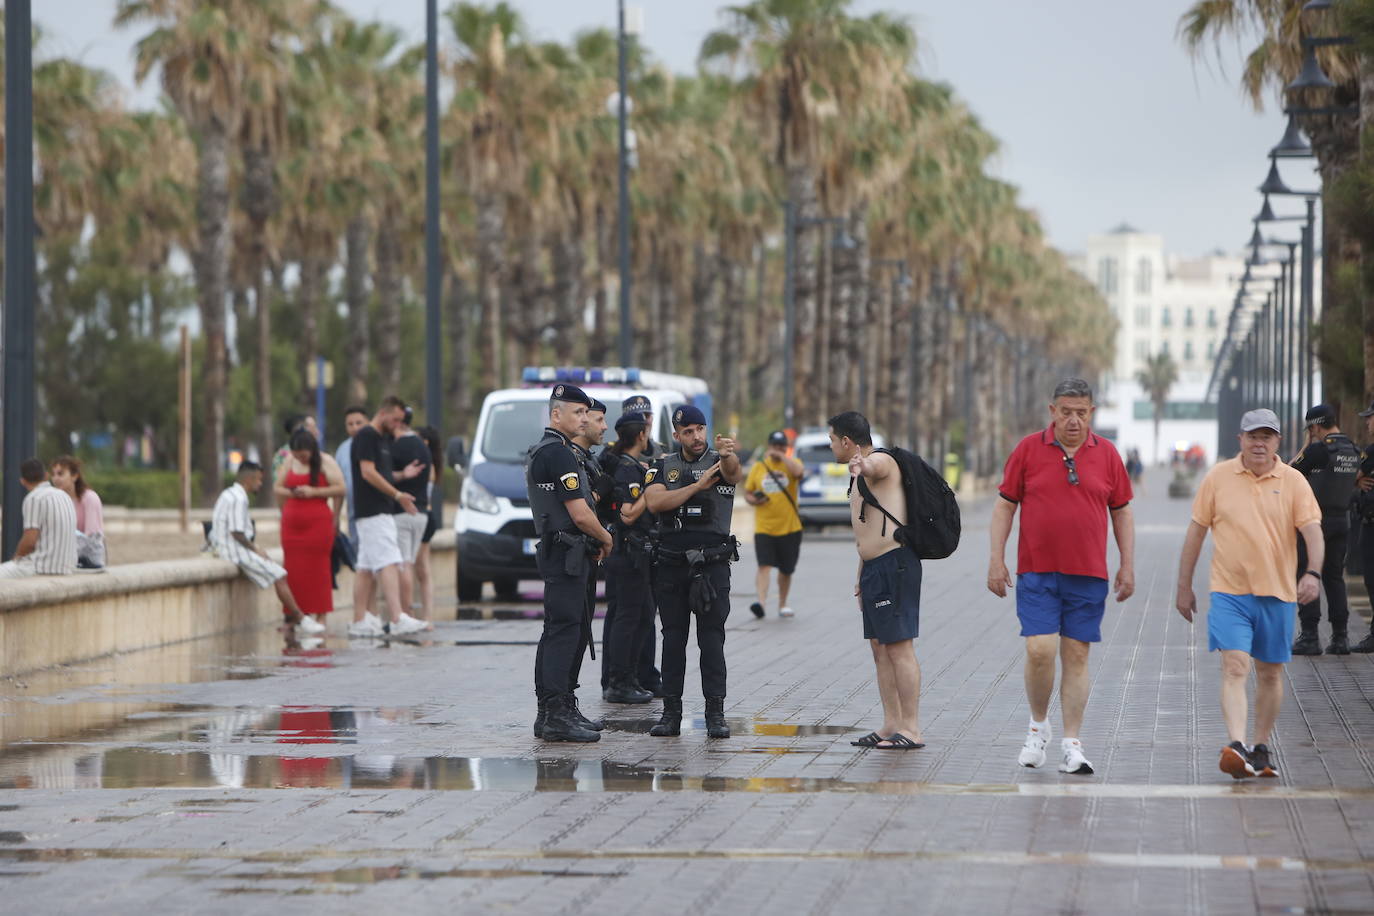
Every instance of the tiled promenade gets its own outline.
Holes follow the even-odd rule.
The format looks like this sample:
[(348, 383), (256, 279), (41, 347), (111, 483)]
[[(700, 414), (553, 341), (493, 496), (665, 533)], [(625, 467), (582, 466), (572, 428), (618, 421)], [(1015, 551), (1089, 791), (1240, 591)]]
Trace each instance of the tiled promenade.
[[(1223, 733), (1217, 701), (1218, 660), (1206, 652), (1205, 625), (1186, 625), (1170, 607), (1187, 503), (1165, 501), (1160, 475), (1138, 503), (1138, 595), (1124, 606), (1113, 605), (1093, 660), (1094, 686), (1083, 741), (1098, 774), (1086, 778), (1015, 766), (1026, 718), (1014, 605), (985, 591), (987, 502), (967, 507), (964, 545), (952, 560), (927, 565), (920, 657), (925, 750), (914, 752), (859, 751), (848, 743), (879, 723), (869, 655), (850, 593), (855, 561), (851, 542), (835, 534), (805, 544), (793, 620), (751, 617), (752, 553), (738, 567), (728, 646), (734, 738), (707, 744), (699, 718), (678, 740), (646, 737), (648, 707), (607, 710), (617, 724), (594, 746), (542, 745), (532, 739), (529, 673), (539, 624), (522, 620), (447, 621), (429, 644), (353, 645), (332, 637), (326, 648), (286, 656), (271, 632), (212, 646), (187, 645), (0, 684), (0, 908), (13, 913), (482, 912), (626, 914), (659, 913), (1368, 913), (1374, 908), (1374, 660), (1364, 655), (1295, 660), (1275, 747), (1282, 780), (1237, 784), (1215, 768)], [(702, 703), (689, 675), (688, 709), (699, 717)], [(584, 709), (600, 710), (596, 689), (583, 688)]]

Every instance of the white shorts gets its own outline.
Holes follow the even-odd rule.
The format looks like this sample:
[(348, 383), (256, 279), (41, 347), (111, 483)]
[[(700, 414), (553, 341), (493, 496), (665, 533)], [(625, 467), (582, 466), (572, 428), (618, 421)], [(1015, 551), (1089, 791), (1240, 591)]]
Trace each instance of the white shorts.
[(428, 522), (428, 514), (422, 512), (417, 514), (401, 513), (393, 516), (396, 528), (399, 551), (403, 562), (413, 564), (417, 557)]
[(396, 516), (389, 514), (383, 514), (357, 519), (357, 525), (359, 544), (357, 554), (357, 567), (359, 571), (375, 572), (389, 566), (401, 564), (403, 560), (398, 543)]
[(272, 560), (254, 553), (248, 553), (234, 561), (247, 578), (261, 589), (266, 589), (271, 587), (278, 581), (286, 577), (287, 573), (284, 567)]

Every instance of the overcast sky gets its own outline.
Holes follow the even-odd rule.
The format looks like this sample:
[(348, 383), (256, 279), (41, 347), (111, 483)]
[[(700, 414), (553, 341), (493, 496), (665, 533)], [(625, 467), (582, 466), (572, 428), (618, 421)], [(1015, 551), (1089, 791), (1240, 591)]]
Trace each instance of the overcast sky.
[[(1249, 236), (1249, 219), (1259, 208), (1255, 188), (1265, 177), (1267, 151), (1282, 135), (1283, 118), (1274, 107), (1256, 115), (1234, 84), (1239, 69), (1234, 52), (1223, 71), (1213, 61), (1195, 66), (1173, 37), (1176, 22), (1189, 0), (1091, 4), (1073, 0), (945, 0), (855, 0), (856, 12), (886, 9), (910, 18), (921, 41), (920, 68), (923, 75), (949, 82), (1004, 145), (994, 170), (1022, 188), (1022, 202), (1039, 212), (1053, 243), (1068, 251), (1082, 248), (1088, 236), (1124, 222), (1164, 235), (1168, 250), (1189, 256), (1220, 248), (1236, 251)], [(116, 0), (40, 0), (34, 18), (45, 29), (47, 53), (67, 55), (109, 71), (130, 88), (134, 104), (150, 105), (158, 96), (155, 84), (133, 90), (132, 47), (139, 34), (110, 27)], [(702, 37), (721, 23), (712, 0), (649, 0), (644, 3), (644, 41), (672, 70), (691, 72)], [(512, 0), (539, 39), (565, 39), (585, 28), (615, 25), (615, 0)], [(357, 17), (386, 19), (422, 41), (424, 0), (334, 0)], [(1313, 186), (1307, 164), (1284, 166), (1290, 186)]]

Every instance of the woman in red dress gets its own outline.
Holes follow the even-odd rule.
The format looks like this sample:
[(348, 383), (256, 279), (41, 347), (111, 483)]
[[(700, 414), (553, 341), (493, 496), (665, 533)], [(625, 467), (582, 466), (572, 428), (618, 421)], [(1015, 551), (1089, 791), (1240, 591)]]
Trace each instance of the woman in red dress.
[(329, 500), (346, 492), (343, 476), (334, 458), (321, 452), (316, 437), (302, 427), (292, 434), (289, 444), (290, 453), (281, 466), (281, 475), (274, 483), (275, 493), (282, 506), (281, 541), (289, 586), (303, 612), (319, 619), (332, 610), (331, 556), (335, 530)]

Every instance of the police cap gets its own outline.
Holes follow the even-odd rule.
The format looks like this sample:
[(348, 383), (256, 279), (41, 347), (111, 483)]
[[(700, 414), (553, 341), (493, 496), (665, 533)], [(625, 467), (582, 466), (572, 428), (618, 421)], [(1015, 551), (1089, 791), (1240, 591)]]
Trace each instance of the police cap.
[(1318, 404), (1307, 411), (1305, 417), (1305, 426), (1316, 424), (1325, 427), (1335, 426), (1337, 422), (1335, 410), (1327, 404)]
[(588, 406), (589, 411), (594, 412), (607, 413), (607, 408), (606, 404), (598, 399), (590, 398), (591, 403)]
[(550, 399), (551, 401), (582, 405), (589, 408), (593, 406), (593, 400), (579, 387), (569, 384), (560, 383), (553, 388)]
[(653, 410), (652, 406), (648, 398), (643, 395), (635, 395), (622, 400), (622, 409), (623, 413), (643, 414), (652, 414)]
[(679, 407), (674, 411), (672, 420), (674, 428), (682, 428), (695, 425), (706, 425), (706, 418), (700, 409), (692, 405), (684, 405)]
[(630, 426), (640, 426), (647, 427), (647, 423), (645, 415), (640, 413), (623, 413), (615, 422), (614, 427), (618, 435), (621, 435), (623, 430)]

